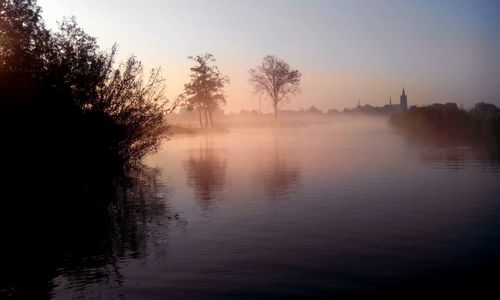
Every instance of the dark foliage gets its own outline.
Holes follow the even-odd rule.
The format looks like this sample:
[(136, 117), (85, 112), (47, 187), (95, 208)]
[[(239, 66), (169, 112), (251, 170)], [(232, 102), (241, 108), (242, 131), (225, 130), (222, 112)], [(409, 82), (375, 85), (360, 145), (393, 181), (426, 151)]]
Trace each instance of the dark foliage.
[(158, 70), (154, 70), (148, 80), (143, 81), (141, 64), (134, 56), (115, 68), (115, 47), (110, 51), (101, 50), (94, 39), (78, 27), (74, 19), (63, 20), (57, 32), (52, 32), (46, 28), (40, 14), (40, 9), (34, 0), (7, 0), (0, 2), (0, 128), (3, 139), (4, 156), (39, 163), (43, 161), (53, 164), (70, 165), (74, 168), (111, 164), (137, 163), (144, 155), (158, 147), (161, 135), (165, 130), (164, 116), (168, 112), (163, 83)]
[(465, 110), (458, 107), (455, 103), (437, 104), (421, 107), (412, 107), (406, 112), (393, 115), (390, 121), (395, 126), (414, 136), (440, 140), (441, 141), (461, 141), (479, 143), (497, 144), (500, 143), (500, 109), (494, 105), (482, 102), (477, 104), (471, 110)]
[[(193, 60), (196, 64), (190, 68), (191, 72), (191, 81), (185, 85), (185, 90), (182, 97), (188, 110), (198, 110), (200, 126), (201, 128), (208, 127), (209, 120), (212, 127), (214, 127), (213, 116), (213, 112), (220, 108), (221, 105), (227, 104), (223, 90), (225, 85), (230, 82), (229, 78), (223, 75), (220, 71), (217, 66), (211, 65), (216, 60), (212, 54), (207, 53), (205, 54), (194, 57), (190, 56), (189, 59)], [(205, 123), (204, 125), (202, 121), (202, 113), (204, 115)]]
[(157, 149), (161, 138), (166, 129), (165, 116), (170, 110), (164, 94), (164, 83), (157, 68), (144, 80), (141, 62), (134, 57), (115, 65), (116, 46), (109, 51), (100, 50), (95, 39), (79, 28), (74, 19), (63, 20), (56, 32), (47, 29), (40, 15), (41, 10), (34, 0), (0, 0), (0, 124), (2, 168), (5, 175), (1, 181), (2, 199), (0, 203), (0, 234), (2, 241), (0, 252), (0, 298), (31, 299), (50, 298), (54, 283), (53, 279), (62, 272), (73, 274), (76, 282), (84, 269), (95, 269), (95, 281), (121, 281), (116, 265), (116, 260), (128, 255), (144, 255), (146, 229), (139, 225), (153, 217), (147, 208), (164, 215), (163, 202), (157, 202), (154, 193), (142, 175), (131, 176), (125, 169), (138, 163), (144, 155)]

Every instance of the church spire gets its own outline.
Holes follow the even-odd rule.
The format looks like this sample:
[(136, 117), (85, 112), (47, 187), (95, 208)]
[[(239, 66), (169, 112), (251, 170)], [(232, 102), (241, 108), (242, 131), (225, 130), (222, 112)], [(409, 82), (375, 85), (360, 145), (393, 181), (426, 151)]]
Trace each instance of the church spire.
[(400, 97), (400, 105), (401, 111), (406, 111), (408, 107), (407, 96), (406, 96), (404, 87), (403, 86), (402, 95)]

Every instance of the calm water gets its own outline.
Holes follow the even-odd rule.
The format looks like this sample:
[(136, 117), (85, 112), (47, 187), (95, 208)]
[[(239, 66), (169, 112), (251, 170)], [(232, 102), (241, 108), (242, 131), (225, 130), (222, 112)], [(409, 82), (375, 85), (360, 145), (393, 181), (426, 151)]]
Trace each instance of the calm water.
[(392, 295), (405, 297), (429, 293), (455, 294), (494, 291), (500, 275), (500, 163), (494, 156), (465, 147), (435, 148), (412, 143), (393, 131), (381, 120), (358, 120), (341, 123), (290, 129), (234, 129), (225, 134), (177, 136), (165, 143), (161, 151), (145, 160), (146, 164), (156, 170), (140, 175), (138, 181), (119, 195), (127, 199), (111, 208), (112, 217), (104, 230), (98, 226), (86, 238), (84, 250), (67, 251), (47, 277), (47, 294), (55, 298), (191, 299), (318, 298)]

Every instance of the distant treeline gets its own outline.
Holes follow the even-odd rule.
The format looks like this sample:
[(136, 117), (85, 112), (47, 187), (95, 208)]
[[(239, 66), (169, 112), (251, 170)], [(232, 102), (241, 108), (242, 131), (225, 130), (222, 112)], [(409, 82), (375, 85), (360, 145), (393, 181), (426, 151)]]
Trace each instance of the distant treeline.
[(464, 141), (482, 143), (491, 143), (500, 144), (500, 109), (492, 104), (482, 102), (477, 104), (469, 110), (458, 107), (456, 103), (436, 104), (420, 107), (413, 106), (407, 112), (391, 115), (390, 123), (396, 127), (415, 137), (430, 138), (445, 141)]

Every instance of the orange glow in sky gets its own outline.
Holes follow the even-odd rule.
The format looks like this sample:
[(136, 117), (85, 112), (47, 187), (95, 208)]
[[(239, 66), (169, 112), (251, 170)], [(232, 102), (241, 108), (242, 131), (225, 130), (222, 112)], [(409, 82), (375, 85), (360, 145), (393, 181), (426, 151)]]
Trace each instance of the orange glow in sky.
[[(224, 110), (236, 112), (242, 109), (258, 109), (258, 98), (253, 96), (248, 80), (248, 69), (258, 64), (266, 54), (274, 54), (302, 72), (302, 94), (294, 98), (285, 108), (298, 109), (314, 105), (321, 109), (353, 107), (356, 103), (378, 105), (388, 103), (390, 97), (398, 100), (402, 87), (407, 90), (410, 105), (449, 101), (468, 106), (480, 101), (500, 104), (500, 3), (493, 1), (386, 1), (294, 1), (274, 0), (270, 1), (190, 0), (181, 1), (167, 0), (123, 1), (77, 0), (38, 0), (47, 23), (52, 27), (65, 16), (74, 15), (79, 23), (88, 33), (97, 37), (100, 45), (106, 49), (117, 41), (121, 58), (135, 53), (148, 67), (161, 66), (168, 85), (168, 94), (172, 98), (182, 92), (184, 83), (188, 81), (190, 62), (186, 57), (207, 52), (214, 54), (221, 71), (232, 79), (226, 90), (228, 103)], [(263, 110), (270, 111), (271, 105), (264, 105)]]

